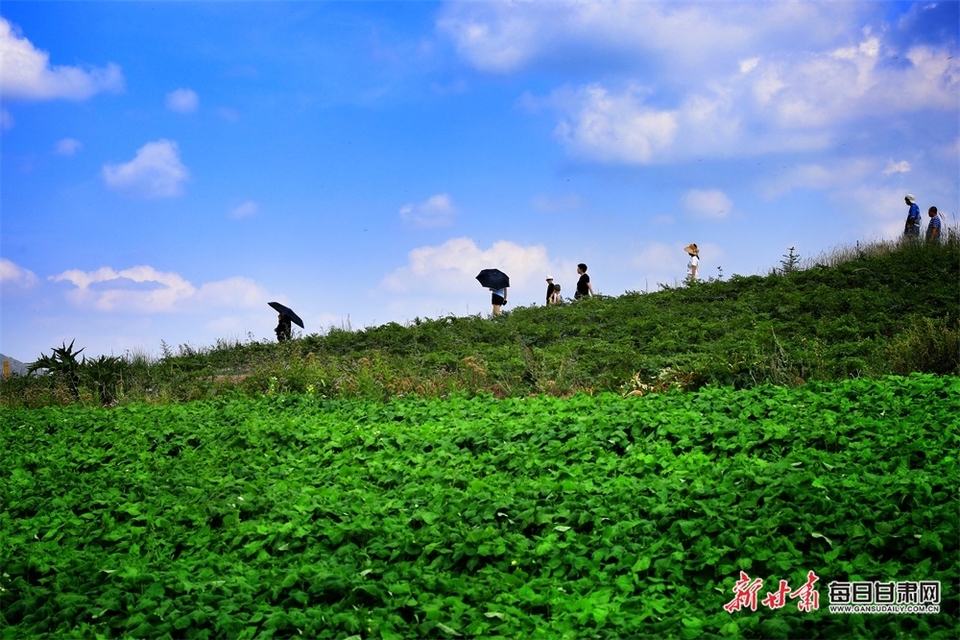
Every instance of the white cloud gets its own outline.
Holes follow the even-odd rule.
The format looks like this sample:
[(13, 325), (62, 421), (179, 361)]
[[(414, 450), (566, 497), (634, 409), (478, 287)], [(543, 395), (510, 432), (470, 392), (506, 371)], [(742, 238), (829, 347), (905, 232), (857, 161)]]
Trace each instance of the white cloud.
[(960, 90), (960, 76), (950, 50), (915, 47), (905, 52), (895, 50), (878, 36), (867, 36), (858, 45), (763, 61), (746, 77), (759, 106), (758, 116), (769, 118), (768, 126), (801, 129), (842, 126), (846, 123), (864, 117), (878, 117), (889, 118), (897, 114), (910, 114), (926, 109), (955, 111)]
[(748, 129), (743, 96), (737, 93), (735, 81), (701, 87), (704, 93), (687, 95), (675, 108), (663, 109), (650, 105), (650, 91), (633, 84), (620, 89), (593, 84), (575, 89), (562, 88), (543, 99), (526, 97), (523, 102), (529, 108), (553, 107), (561, 116), (554, 134), (572, 157), (601, 163), (654, 164), (692, 158), (754, 155), (769, 152), (821, 150), (829, 145), (829, 134), (819, 129), (809, 131), (784, 127), (772, 127), (760, 117)]
[(242, 218), (254, 216), (259, 212), (259, 205), (256, 201), (248, 200), (230, 210), (230, 216), (234, 218)]
[(770, 2), (766, 3), (707, 3), (637, 2), (626, 0), (603, 2), (557, 1), (546, 2), (447, 2), (437, 22), (438, 31), (451, 40), (460, 55), (480, 70), (507, 74), (538, 63), (570, 68), (586, 56), (614, 61), (621, 67), (633, 65), (649, 74), (663, 73), (665, 77), (675, 76), (677, 70), (732, 68), (743, 61), (743, 53), (769, 49), (801, 51), (813, 49), (843, 33), (848, 24), (859, 24), (864, 8), (845, 3)]
[(891, 160), (887, 168), (883, 171), (883, 175), (887, 176), (900, 173), (907, 173), (911, 171), (910, 163), (905, 160), (899, 162), (895, 162)]
[(166, 95), (166, 106), (169, 110), (180, 113), (190, 113), (196, 111), (199, 105), (199, 100), (198, 95), (193, 90), (180, 88), (171, 92)]
[(733, 203), (725, 193), (719, 190), (704, 190), (694, 189), (686, 192), (681, 199), (684, 208), (695, 217), (703, 219), (722, 219), (728, 217), (733, 207)]
[(755, 56), (754, 58), (746, 59), (741, 61), (739, 66), (740, 72), (744, 74), (749, 72), (753, 70), (759, 64), (760, 58)]
[(423, 202), (415, 204), (407, 204), (400, 208), (399, 213), (401, 218), (404, 222), (416, 227), (427, 228), (432, 228), (448, 226), (452, 224), (454, 216), (457, 210), (448, 194), (444, 193), (432, 196)]
[(868, 37), (858, 45), (821, 53), (809, 53), (752, 60), (738, 68), (736, 72), (690, 84), (688, 89), (671, 98), (663, 86), (654, 85), (595, 83), (557, 89), (544, 99), (526, 98), (521, 102), (533, 108), (547, 106), (558, 112), (557, 138), (570, 154), (581, 159), (608, 163), (653, 164), (694, 157), (747, 156), (773, 152), (824, 150), (831, 147), (833, 138), (849, 133), (850, 123), (860, 119), (911, 114), (926, 109), (955, 113), (960, 90), (960, 74), (950, 60), (951, 51), (917, 47), (906, 53), (907, 64), (892, 64), (897, 52), (886, 49), (878, 37)]
[(66, 156), (71, 156), (77, 153), (83, 146), (79, 140), (72, 138), (65, 138), (58, 141), (55, 146), (55, 154)]
[(25, 288), (29, 288), (35, 285), (38, 281), (37, 276), (31, 271), (16, 264), (8, 259), (0, 258), (0, 282), (4, 287), (11, 286)]
[(484, 268), (499, 268), (510, 276), (512, 288), (534, 283), (538, 284), (551, 269), (546, 249), (541, 245), (525, 247), (509, 241), (498, 241), (484, 251), (472, 239), (463, 237), (449, 240), (442, 245), (420, 247), (409, 252), (407, 265), (395, 270), (384, 278), (383, 285), (389, 292), (403, 293), (408, 292), (455, 293), (480, 287), (475, 279), (478, 273)]
[(118, 271), (110, 267), (103, 267), (94, 271), (70, 270), (48, 278), (53, 282), (67, 282), (76, 287), (67, 293), (67, 299), (79, 307), (93, 309), (104, 312), (141, 313), (204, 311), (217, 308), (225, 309), (251, 308), (264, 304), (268, 297), (267, 292), (252, 279), (241, 277), (235, 277), (196, 286), (177, 273), (159, 271), (149, 265), (140, 265)]
[(736, 72), (691, 82), (677, 96), (658, 85), (596, 83), (558, 89), (543, 99), (526, 97), (520, 102), (534, 109), (546, 106), (558, 112), (557, 138), (570, 154), (581, 159), (608, 163), (653, 164), (694, 157), (747, 156), (773, 152), (824, 150), (831, 147), (833, 138), (849, 133), (850, 123), (865, 118), (912, 114), (925, 109), (955, 113), (960, 89), (960, 76), (948, 50), (916, 47), (905, 54), (908, 63), (893, 64), (898, 52), (886, 48), (878, 37), (870, 36), (853, 46), (828, 51), (755, 59), (740, 64)]
[(15, 98), (35, 100), (58, 99), (84, 100), (102, 91), (118, 92), (123, 90), (124, 80), (119, 66), (110, 62), (106, 67), (85, 69), (71, 66), (51, 66), (48, 53), (37, 49), (6, 19), (0, 17), (0, 56), (4, 62), (0, 66), (0, 90), (5, 98)]
[(605, 162), (648, 163), (658, 154), (672, 144), (678, 127), (676, 112), (655, 109), (645, 104), (644, 95), (648, 92), (637, 85), (628, 86), (623, 92), (615, 93), (598, 84), (592, 84), (572, 91), (565, 89), (554, 93), (549, 102), (559, 106), (566, 114), (555, 129), (555, 135), (574, 155)]
[(543, 65), (571, 70), (574, 79), (589, 67), (604, 67), (603, 79), (555, 89), (544, 98), (522, 97), (519, 103), (534, 110), (547, 106), (557, 113), (556, 137), (572, 157), (603, 163), (650, 164), (705, 157), (741, 157), (770, 153), (822, 151), (852, 132), (849, 124), (874, 117), (887, 124), (894, 117), (932, 109), (954, 114), (960, 92), (960, 74), (955, 63), (955, 45), (896, 48), (895, 36), (874, 3), (732, 3), (574, 2), (448, 3), (441, 11), (437, 29), (451, 39), (461, 56), (481, 70), (508, 73)]
[(189, 176), (189, 172), (180, 160), (178, 143), (167, 140), (159, 140), (148, 143), (139, 149), (134, 159), (126, 163), (104, 166), (102, 172), (103, 179), (108, 186), (119, 191), (132, 195), (151, 198), (176, 196), (182, 194), (182, 186)]

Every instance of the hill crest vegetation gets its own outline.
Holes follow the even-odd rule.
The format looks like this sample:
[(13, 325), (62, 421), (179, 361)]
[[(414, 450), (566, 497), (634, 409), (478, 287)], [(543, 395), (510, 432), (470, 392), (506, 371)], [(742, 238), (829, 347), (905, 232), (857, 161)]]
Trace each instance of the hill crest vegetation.
[(960, 240), (955, 232), (941, 245), (896, 241), (840, 249), (800, 266), (795, 251), (767, 276), (735, 276), (665, 287), (662, 291), (597, 297), (555, 307), (521, 306), (492, 319), (479, 316), (416, 319), (405, 326), (394, 322), (357, 331), (336, 328), (283, 343), (224, 341), (203, 349), (182, 344), (176, 352), (164, 343), (162, 356), (154, 359), (141, 354), (77, 361), (72, 342), (33, 362), (37, 374), (0, 381), (0, 406), (37, 407), (51, 405), (183, 402), (226, 395), (305, 393), (324, 397), (381, 400), (410, 395), (425, 397), (486, 394), (504, 398), (540, 394), (560, 396), (607, 391), (638, 395), (670, 388), (695, 389), (711, 384), (747, 388), (766, 383), (794, 386), (808, 382), (913, 373), (960, 374)]

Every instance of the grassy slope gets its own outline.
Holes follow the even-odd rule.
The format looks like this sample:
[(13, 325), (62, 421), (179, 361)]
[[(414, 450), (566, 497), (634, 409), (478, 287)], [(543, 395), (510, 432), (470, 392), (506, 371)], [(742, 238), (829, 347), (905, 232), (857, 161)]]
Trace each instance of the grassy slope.
[[(521, 307), (492, 323), (477, 317), (425, 321), (406, 328), (393, 324), (358, 332), (337, 332), (304, 340), (304, 349), (336, 355), (355, 355), (371, 349), (398, 356), (417, 356), (428, 366), (456, 367), (463, 357), (478, 356), (507, 381), (541, 382), (546, 373), (560, 379), (564, 374), (582, 383), (613, 390), (641, 369), (653, 374), (665, 367), (692, 369), (734, 365), (734, 372), (761, 374), (775, 362), (787, 373), (835, 379), (881, 369), (888, 363), (886, 347), (896, 335), (919, 325), (919, 318), (951, 319), (954, 328), (960, 315), (960, 244), (947, 247), (904, 246), (896, 251), (854, 259), (834, 267), (816, 267), (782, 276), (740, 277), (650, 294), (629, 293), (618, 297), (603, 297), (557, 308)], [(956, 360), (935, 373), (959, 372)]]
[[(81, 401), (96, 402), (97, 384), (113, 384), (118, 402), (192, 400), (237, 391), (255, 396), (268, 391), (305, 391), (311, 387), (330, 397), (358, 397), (380, 400), (401, 395), (444, 396), (453, 393), (490, 392), (500, 397), (545, 393), (562, 395), (578, 391), (628, 391), (641, 385), (698, 387), (711, 382), (743, 388), (764, 382), (792, 385), (809, 380), (825, 381), (916, 372), (960, 375), (960, 241), (938, 246), (909, 243), (850, 250), (832, 266), (818, 265), (782, 275), (740, 277), (704, 282), (649, 294), (629, 293), (615, 297), (599, 297), (555, 308), (521, 307), (492, 320), (478, 316), (417, 320), (407, 326), (392, 323), (359, 331), (335, 330), (282, 344), (226, 343), (200, 350), (185, 346), (154, 363), (142, 359), (121, 363), (112, 377), (108, 366), (101, 366), (79, 393)], [(33, 406), (74, 402), (78, 396), (54, 379), (30, 379), (0, 383), (3, 404)]]
[[(803, 379), (839, 380), (852, 376), (911, 372), (960, 373), (960, 343), (956, 343), (960, 308), (960, 243), (942, 247), (910, 245), (853, 258), (834, 267), (816, 267), (782, 276), (735, 277), (651, 294), (630, 293), (617, 297), (592, 299), (558, 308), (522, 307), (493, 322), (477, 317), (425, 321), (406, 328), (393, 324), (358, 332), (338, 332), (305, 339), (303, 349), (322, 354), (353, 356), (374, 350), (391, 357), (405, 358), (427, 378), (437, 369), (459, 370), (464, 358), (477, 358), (491, 380), (508, 394), (590, 388), (617, 391), (639, 371), (644, 379), (653, 379), (665, 368), (699, 373), (702, 380), (745, 386), (760, 382), (793, 383)], [(914, 344), (920, 335), (932, 331), (944, 343), (927, 354)]]

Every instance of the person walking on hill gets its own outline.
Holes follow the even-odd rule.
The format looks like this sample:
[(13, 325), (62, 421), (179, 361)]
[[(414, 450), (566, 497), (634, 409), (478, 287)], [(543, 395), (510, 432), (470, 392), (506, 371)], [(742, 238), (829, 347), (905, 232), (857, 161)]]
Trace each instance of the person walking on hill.
[(547, 285), (546, 296), (546, 305), (550, 305), (552, 301), (552, 297), (555, 289), (558, 286), (554, 284), (552, 275), (548, 275), (546, 278)]
[(939, 213), (936, 206), (931, 206), (928, 211), (929, 219), (925, 236), (926, 241), (935, 243), (940, 241), (942, 230), (942, 225)]
[(579, 278), (574, 296), (577, 300), (594, 295), (592, 286), (589, 275), (587, 275), (587, 265), (584, 263), (579, 263), (577, 267), (577, 271)]
[(699, 265), (699, 250), (696, 243), (692, 243), (683, 249), (690, 256), (687, 267), (688, 267), (688, 280), (693, 281), (697, 280), (698, 269)]
[(912, 194), (907, 194), (904, 199), (908, 207), (908, 214), (905, 223), (904, 236), (911, 237), (919, 237), (921, 222), (921, 216), (919, 207), (916, 203), (915, 198)]
[(275, 330), (278, 342), (290, 340), (292, 332), (291, 319), (282, 313), (278, 313), (278, 324)]
[(507, 287), (503, 287), (499, 289), (489, 288), (492, 293), (491, 299), (493, 315), (500, 315), (502, 306), (507, 304)]
[(548, 301), (548, 305), (559, 305), (563, 303), (561, 292), (561, 285), (555, 284), (551, 295)]

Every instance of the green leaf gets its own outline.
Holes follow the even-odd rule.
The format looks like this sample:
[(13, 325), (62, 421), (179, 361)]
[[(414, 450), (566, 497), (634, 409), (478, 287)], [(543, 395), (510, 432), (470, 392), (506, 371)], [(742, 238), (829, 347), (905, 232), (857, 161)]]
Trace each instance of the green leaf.
[(825, 540), (832, 549), (833, 545), (833, 544), (831, 540), (825, 536), (819, 533), (815, 532), (811, 532), (811, 537)]
[(448, 635), (458, 635), (459, 632), (452, 628), (442, 623), (437, 622), (436, 625), (437, 628), (444, 633)]

